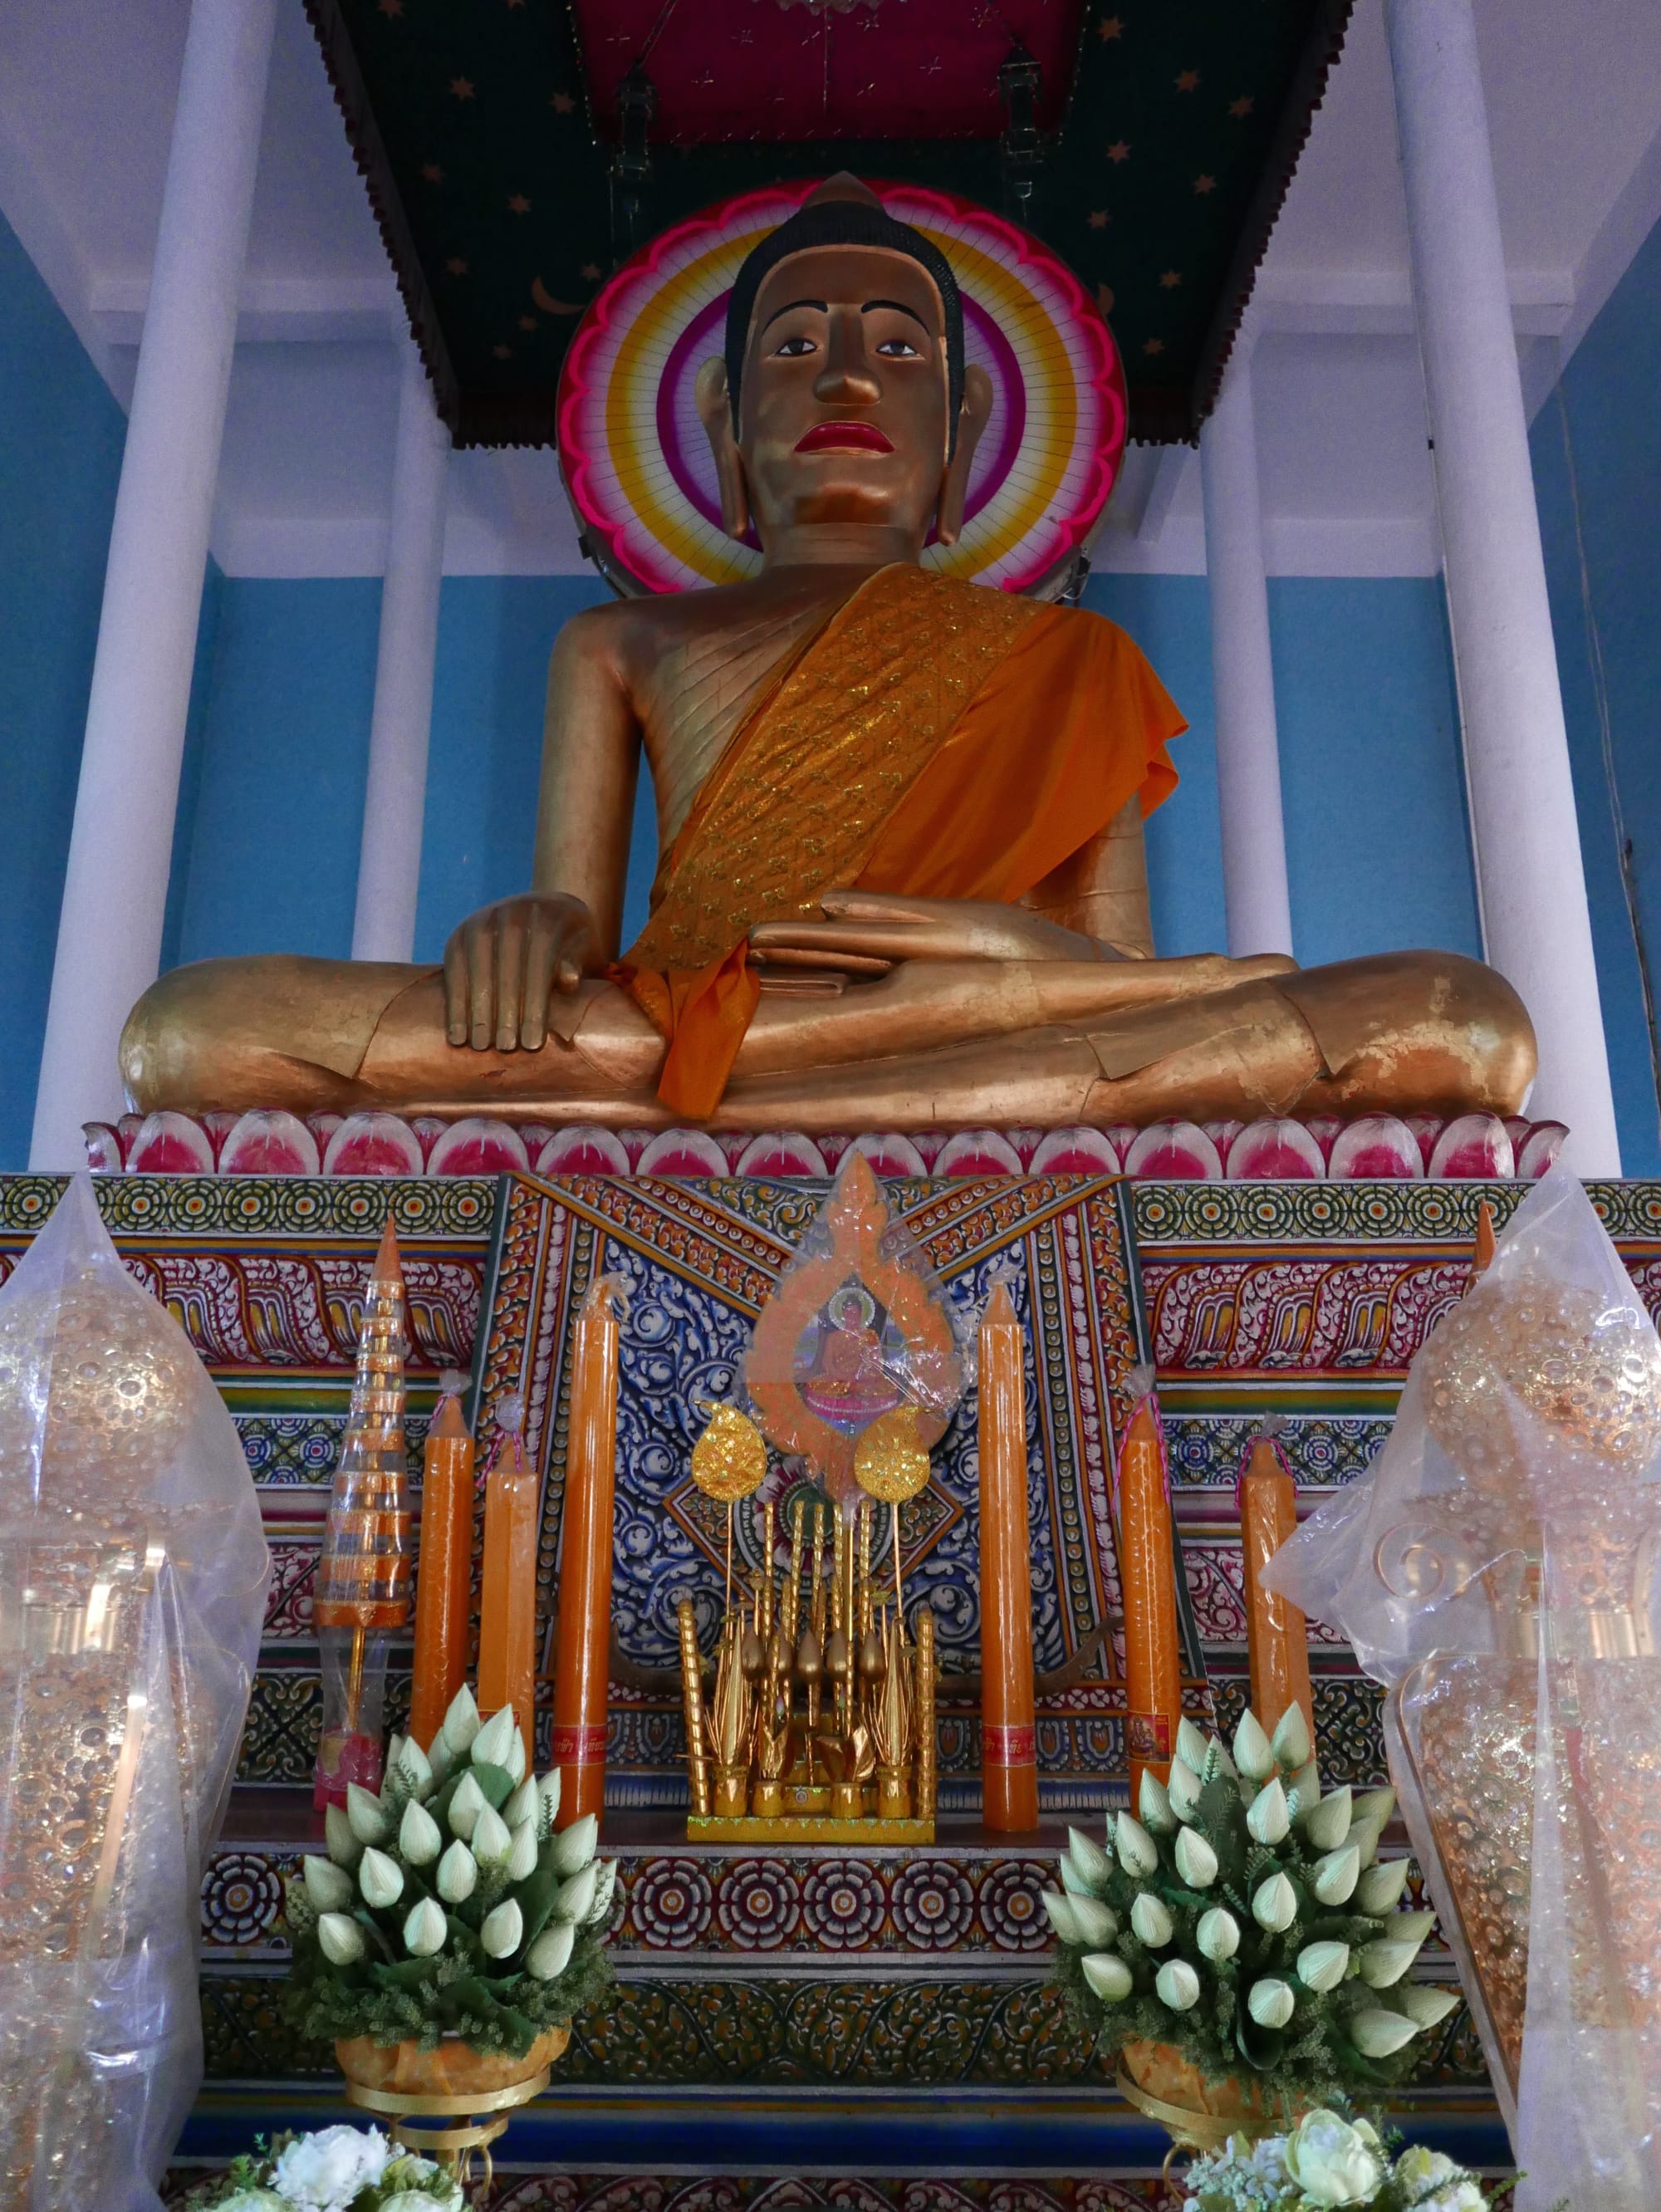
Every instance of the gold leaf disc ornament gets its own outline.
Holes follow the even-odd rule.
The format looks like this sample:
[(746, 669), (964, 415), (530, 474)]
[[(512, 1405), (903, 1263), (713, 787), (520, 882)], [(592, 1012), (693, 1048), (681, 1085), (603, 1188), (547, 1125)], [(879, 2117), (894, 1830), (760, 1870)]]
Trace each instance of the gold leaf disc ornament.
[(916, 1409), (908, 1405), (897, 1407), (870, 1424), (859, 1437), (855, 1455), (855, 1476), (861, 1488), (874, 1499), (893, 1504), (901, 1504), (918, 1495), (927, 1484), (930, 1470), (930, 1453), (918, 1439)]
[(692, 1449), (692, 1475), (700, 1490), (715, 1500), (730, 1504), (751, 1495), (760, 1486), (767, 1474), (767, 1445), (756, 1426), (737, 1407), (725, 1404), (714, 1407), (710, 1420)]

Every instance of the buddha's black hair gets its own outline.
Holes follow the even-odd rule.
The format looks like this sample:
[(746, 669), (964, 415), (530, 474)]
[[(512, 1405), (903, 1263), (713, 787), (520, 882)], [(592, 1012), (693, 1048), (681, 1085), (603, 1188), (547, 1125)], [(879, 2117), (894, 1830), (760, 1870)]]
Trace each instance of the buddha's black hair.
[(874, 247), (900, 252), (913, 259), (933, 281), (943, 302), (948, 372), (949, 451), (954, 451), (964, 390), (964, 346), (962, 307), (957, 284), (945, 256), (922, 233), (864, 200), (822, 200), (808, 204), (765, 237), (742, 263), (728, 302), (724, 348), (734, 434), (737, 432), (743, 362), (757, 295), (765, 278), (785, 257), (817, 247), (837, 246)]

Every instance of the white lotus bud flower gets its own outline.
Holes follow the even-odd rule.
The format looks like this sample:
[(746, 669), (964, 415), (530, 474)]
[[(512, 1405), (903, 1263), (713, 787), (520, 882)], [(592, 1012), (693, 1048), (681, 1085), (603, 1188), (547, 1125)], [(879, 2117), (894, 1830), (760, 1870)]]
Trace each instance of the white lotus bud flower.
[(1115, 1954), (1105, 1953), (1084, 1957), (1081, 1962), (1082, 1973), (1088, 1987), (1105, 2003), (1118, 2003), (1129, 1996), (1134, 1984), (1129, 1966)]
[(524, 1779), (528, 1771), (528, 1761), (525, 1750), (523, 1732), (516, 1728), (512, 1735), (505, 1764), (506, 1770), (517, 1784)]
[(511, 1830), (515, 1830), (525, 1821), (537, 1822), (541, 1797), (535, 1778), (527, 1776), (512, 1792), (501, 1808), (502, 1815)]
[(1219, 1772), (1238, 1781), (1240, 1778), (1237, 1767), (1230, 1752), (1220, 1735), (1214, 1735), (1207, 1740), (1208, 1761), (1214, 1774)]
[(547, 1982), (557, 1979), (570, 1961), (576, 1930), (571, 1923), (554, 1919), (548, 1923), (527, 1952), (524, 1966), (533, 1978)]
[(1318, 1851), (1331, 1850), (1343, 1844), (1349, 1837), (1351, 1822), (1351, 1792), (1347, 1784), (1323, 1797), (1305, 1816), (1303, 1826), (1310, 1842)]
[(1284, 1788), (1277, 1775), (1261, 1789), (1246, 1811), (1246, 1826), (1254, 1841), (1269, 1847), (1282, 1841), (1290, 1831), (1291, 1820)]
[(1349, 1902), (1355, 1891), (1360, 1874), (1360, 1856), (1354, 1845), (1347, 1844), (1316, 1861), (1312, 1885), (1318, 1900), (1325, 1905), (1336, 1906)]
[(1203, 1776), (1209, 1747), (1208, 1740), (1194, 1723), (1185, 1717), (1179, 1721), (1174, 1752), (1196, 1775)]
[(1046, 1890), (1042, 1895), (1042, 1900), (1053, 1932), (1062, 1942), (1076, 1948), (1082, 1946), (1084, 1939), (1075, 1916), (1075, 1900), (1062, 1893)]
[(476, 1884), (478, 1869), (470, 1850), (464, 1841), (458, 1838), (446, 1850), (439, 1863), (435, 1880), (439, 1896), (448, 1904), (459, 1905), (471, 1895)]
[(318, 1926), (318, 1942), (325, 1957), (334, 1965), (344, 1967), (361, 1960), (366, 1948), (363, 1932), (355, 1919), (341, 1912), (326, 1912), (320, 1917)]
[(403, 1870), (391, 1856), (373, 1846), (366, 1848), (358, 1872), (360, 1889), (367, 1904), (375, 1910), (386, 1910), (397, 1903), (403, 1892), (404, 1880)]
[(609, 1919), (617, 1878), (617, 1865), (614, 1860), (598, 1861), (599, 1875), (594, 1903), (584, 1921), (583, 1925), (595, 1925)]
[(451, 1797), (446, 1815), (448, 1824), (453, 1835), (461, 1839), (470, 1839), (479, 1815), (487, 1807), (488, 1802), (474, 1774), (469, 1771), (462, 1776)]
[(1200, 1805), (1202, 1785), (1197, 1774), (1183, 1760), (1175, 1758), (1171, 1763), (1167, 1787), (1167, 1802), (1173, 1814), (1179, 1820), (1191, 1820), (1197, 1815)]
[(541, 1819), (543, 1835), (550, 1832), (558, 1814), (561, 1796), (561, 1771), (556, 1766), (538, 1778), (537, 1788), (542, 1808)]
[(1294, 1993), (1287, 1983), (1276, 1978), (1266, 1977), (1252, 1984), (1247, 1996), (1247, 2008), (1255, 2023), (1266, 2029), (1280, 2029), (1289, 2022), (1295, 2008)]
[(1210, 1908), (1200, 1917), (1196, 1931), (1196, 1941), (1203, 1955), (1215, 1963), (1221, 1963), (1234, 1956), (1238, 1950), (1240, 1940), (1240, 1929), (1234, 1914), (1222, 1906)]
[(395, 1772), (401, 1778), (413, 1797), (424, 1800), (432, 1791), (433, 1785), (432, 1767), (425, 1753), (413, 1741), (405, 1741), (396, 1759), (389, 1759), (389, 1771)]
[(527, 1880), (537, 1865), (539, 1845), (534, 1821), (527, 1820), (511, 1831), (512, 1843), (507, 1863), (507, 1873), (511, 1882), (518, 1883)]
[(1413, 1941), (1422, 1945), (1437, 1926), (1437, 1914), (1433, 1911), (1427, 1909), (1415, 1911), (1402, 1911), (1391, 1916), (1388, 1923), (1389, 1938), (1397, 1941)]
[(353, 1834), (361, 1844), (379, 1844), (385, 1841), (391, 1831), (391, 1818), (378, 1796), (355, 1784), (348, 1784), (346, 1813)]
[(427, 1754), (434, 1790), (441, 1789), (451, 1775), (457, 1762), (457, 1755), (452, 1753), (440, 1728), (427, 1747)]
[(1355, 1893), (1356, 1910), (1371, 1917), (1380, 1917), (1393, 1911), (1406, 1888), (1410, 1866), (1409, 1859), (1404, 1858), (1378, 1862), (1361, 1875)]
[(1289, 1793), (1295, 1793), (1297, 1803), (1297, 1818), (1300, 1820), (1320, 1800), (1321, 1791), (1318, 1759), (1312, 1757), (1294, 1774), (1288, 1786)]
[(474, 1825), (470, 1839), (473, 1855), (481, 1867), (505, 1864), (512, 1851), (512, 1836), (500, 1815), (487, 1803), (481, 1808)]
[(1091, 1897), (1094, 1893), (1091, 1886), (1081, 1876), (1070, 1855), (1064, 1850), (1059, 1863), (1059, 1870), (1063, 1888), (1071, 1897)]
[(470, 1755), (473, 1766), (487, 1765), (506, 1767), (510, 1755), (510, 1744), (518, 1728), (511, 1705), (502, 1708), (481, 1727), (472, 1743)]
[(1112, 1872), (1111, 1863), (1105, 1851), (1081, 1829), (1070, 1827), (1066, 1856), (1078, 1878), (1079, 1887), (1088, 1893), (1106, 1882)]
[(1157, 1848), (1152, 1838), (1138, 1821), (1126, 1812), (1118, 1814), (1115, 1829), (1115, 1846), (1121, 1868), (1134, 1879), (1147, 1879), (1157, 1871), (1159, 1862)]
[(330, 1802), (325, 1808), (324, 1821), (325, 1844), (330, 1859), (336, 1865), (349, 1870), (355, 1868), (364, 1847), (353, 1830), (344, 1808)]
[(1367, 1791), (1355, 1799), (1352, 1809), (1352, 1819), (1376, 1821), (1381, 1828), (1388, 1824), (1396, 1809), (1397, 1799), (1394, 1789), (1386, 1785)]
[(1372, 1820), (1359, 1820), (1353, 1822), (1349, 1831), (1348, 1840), (1357, 1847), (1362, 1869), (1369, 1868), (1376, 1860), (1382, 1832), (1382, 1824)]
[(1151, 1893), (1143, 1892), (1136, 1898), (1131, 1911), (1131, 1926), (1140, 1941), (1149, 1948), (1161, 1948), (1169, 1942), (1174, 1931), (1173, 1918), (1162, 1901)]
[(1344, 1978), (1349, 1960), (1349, 1946), (1337, 1942), (1318, 1942), (1304, 1947), (1297, 1957), (1297, 1972), (1305, 1986), (1313, 1991), (1326, 1992), (1337, 1988)]
[(1414, 2021), (1396, 2012), (1372, 2007), (1355, 2014), (1349, 2023), (1350, 2035), (1357, 2049), (1366, 2057), (1376, 2059), (1388, 2057), (1403, 2048), (1418, 2031)]
[(468, 1753), (480, 1729), (481, 1723), (477, 1706), (470, 1689), (464, 1683), (452, 1701), (441, 1726), (441, 1733), (452, 1760)]
[(1103, 1950), (1118, 1936), (1119, 1926), (1118, 1916), (1106, 1905), (1094, 1898), (1077, 1898), (1070, 1900), (1082, 1944), (1091, 1950)]
[(1252, 1908), (1253, 1917), (1261, 1928), (1271, 1934), (1282, 1932), (1292, 1924), (1297, 1916), (1297, 1898), (1291, 1883), (1284, 1874), (1277, 1873), (1259, 1884), (1252, 1897)]
[(319, 1854), (308, 1854), (302, 1862), (302, 1875), (306, 1893), (318, 1913), (338, 1912), (349, 1909), (355, 1893), (350, 1872)]
[(444, 1848), (444, 1838), (437, 1822), (421, 1803), (412, 1798), (406, 1805), (398, 1831), (398, 1849), (407, 1865), (422, 1868), (436, 1860)]
[(1161, 2001), (1173, 2011), (1182, 2012), (1191, 2008), (1198, 2001), (1201, 1992), (1201, 1984), (1196, 1970), (1184, 1960), (1167, 1960), (1160, 1968), (1155, 1979), (1155, 1990)]
[(1424, 1984), (1407, 1983), (1397, 1987), (1391, 2002), (1422, 2031), (1438, 2026), (1457, 2009), (1461, 2000), (1459, 1991), (1433, 1988)]
[(1166, 1787), (1149, 1769), (1144, 1769), (1140, 1782), (1137, 1809), (1142, 1825), (1155, 1835), (1173, 1833), (1177, 1825), (1177, 1818), (1170, 1804)]
[(1270, 1740), (1255, 1715), (1248, 1708), (1244, 1713), (1234, 1735), (1233, 1747), (1235, 1763), (1240, 1773), (1248, 1779), (1262, 1783), (1277, 1772), (1277, 1763)]
[(1359, 1953), (1358, 1962), (1361, 1978), (1373, 1990), (1392, 1987), (1407, 1972), (1422, 1948), (1421, 1942), (1386, 1940), (1375, 1941), (1364, 1945)]
[(489, 1957), (499, 1960), (510, 1958), (522, 1942), (524, 1923), (522, 1909), (518, 1901), (510, 1898), (496, 1906), (485, 1918), (479, 1931), (481, 1944)]
[(1301, 1767), (1312, 1758), (1312, 1747), (1309, 1730), (1300, 1706), (1294, 1702), (1288, 1706), (1273, 1732), (1270, 1741), (1277, 1762), (1283, 1769), (1294, 1770)]
[(555, 1872), (565, 1879), (579, 1871), (594, 1856), (597, 1841), (598, 1822), (595, 1814), (585, 1816), (560, 1834), (554, 1845), (552, 1862)]
[(556, 1893), (553, 1910), (558, 1917), (579, 1925), (586, 1919), (591, 1911), (597, 1891), (600, 1863), (594, 1859), (563, 1884)]
[(403, 1750), (409, 1740), (404, 1735), (395, 1730), (389, 1735), (385, 1757), (385, 1768), (389, 1773), (397, 1765)]
[(1215, 1852), (1206, 1839), (1193, 1829), (1185, 1826), (1179, 1832), (1176, 1839), (1173, 1856), (1178, 1874), (1187, 1887), (1193, 1889), (1205, 1889), (1215, 1880), (1218, 1871), (1218, 1861)]
[(416, 1904), (405, 1918), (402, 1938), (406, 1950), (411, 1956), (426, 1957), (435, 1955), (443, 1949), (447, 1937), (447, 1919), (441, 1905), (431, 1898), (424, 1898)]

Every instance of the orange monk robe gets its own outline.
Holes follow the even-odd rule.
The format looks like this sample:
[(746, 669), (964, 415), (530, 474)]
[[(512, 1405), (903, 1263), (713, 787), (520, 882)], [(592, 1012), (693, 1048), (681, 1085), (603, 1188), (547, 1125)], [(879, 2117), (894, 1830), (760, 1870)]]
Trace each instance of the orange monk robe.
[(659, 872), (648, 925), (615, 973), (670, 1043), (658, 1094), (674, 1112), (698, 1121), (716, 1109), (760, 995), (747, 936), (761, 921), (817, 917), (822, 893), (844, 885), (912, 896), (1014, 902), (1105, 829), (1128, 799), (1139, 793), (1145, 817), (1178, 781), (1164, 746), (1187, 726), (1136, 645), (1111, 623), (1088, 613), (1050, 607), (896, 563), (866, 581), (785, 664), (712, 772)]

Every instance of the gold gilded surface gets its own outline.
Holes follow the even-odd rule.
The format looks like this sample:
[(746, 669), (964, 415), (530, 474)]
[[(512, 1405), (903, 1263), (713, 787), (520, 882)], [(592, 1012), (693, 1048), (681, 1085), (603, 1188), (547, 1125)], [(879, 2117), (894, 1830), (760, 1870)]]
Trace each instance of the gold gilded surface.
[(761, 1434), (739, 1408), (727, 1404), (715, 1407), (708, 1422), (692, 1449), (692, 1473), (694, 1482), (703, 1493), (720, 1502), (730, 1504), (751, 1495), (767, 1476), (767, 1447)]
[(919, 1439), (916, 1408), (903, 1405), (873, 1422), (860, 1437), (855, 1449), (854, 1468), (856, 1479), (865, 1493), (881, 1503), (898, 1505), (915, 1497), (928, 1485), (931, 1455)]
[(688, 1840), (739, 1844), (930, 1844), (935, 1841), (934, 1819), (886, 1818), (874, 1814), (840, 1818), (832, 1814), (785, 1814), (772, 1817), (751, 1815), (733, 1817), (689, 1815), (687, 1826)]

